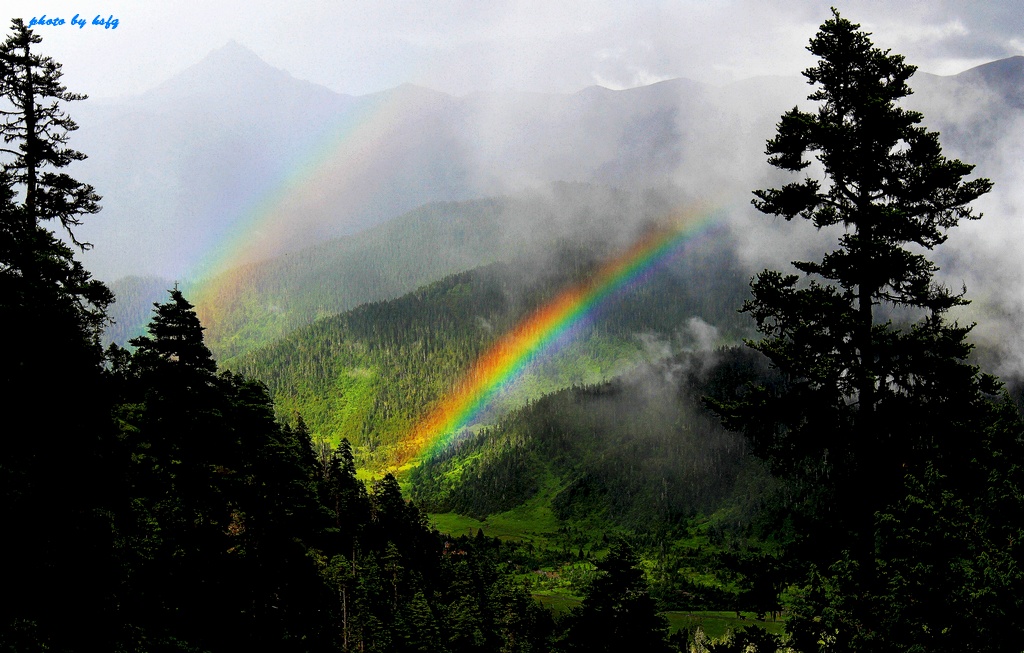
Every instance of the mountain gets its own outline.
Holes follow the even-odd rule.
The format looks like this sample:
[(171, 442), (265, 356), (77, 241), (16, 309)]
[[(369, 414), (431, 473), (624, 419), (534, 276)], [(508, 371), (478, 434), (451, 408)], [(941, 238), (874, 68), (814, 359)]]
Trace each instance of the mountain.
[[(800, 78), (759, 78), (716, 87), (679, 78), (620, 92), (594, 86), (572, 94), (480, 93), (457, 97), (409, 85), (361, 97), (342, 95), (274, 69), (238, 43), (230, 43), (158, 87), (136, 98), (70, 107), (81, 127), (72, 144), (91, 157), (80, 165), (80, 175), (105, 195), (104, 212), (82, 228), (82, 236), (98, 245), (85, 259), (96, 275), (109, 279), (129, 274), (157, 274), (171, 279), (198, 278), (237, 263), (249, 263), (360, 231), (432, 201), (452, 201), (508, 194), (554, 181), (584, 182), (635, 188), (672, 186), (719, 201), (728, 195), (745, 195), (766, 176), (762, 149), (782, 111), (804, 101), (810, 89)], [(983, 126), (1020, 113), (1023, 76), (1020, 58), (1010, 58), (949, 77), (916, 75), (911, 105), (922, 109), (956, 153), (987, 155), (1001, 131), (987, 139)]]
[(1019, 110), (1024, 108), (1024, 89), (1021, 84), (1024, 79), (1024, 56), (1015, 56), (980, 65), (958, 74), (953, 77), (956, 83), (966, 86), (983, 87), (988, 89), (1001, 98), (1007, 105)]
[(208, 325), (207, 342), (220, 359), (227, 359), (268, 343), (313, 320), (349, 310), (363, 303), (395, 298), (448, 275), (498, 261), (531, 260), (531, 270), (549, 264), (542, 253), (560, 242), (595, 251), (626, 245), (644, 225), (659, 221), (680, 199), (662, 192), (630, 193), (593, 185), (559, 183), (537, 192), (488, 199), (430, 203), (379, 226), (263, 262), (236, 267), (202, 284), (192, 295), (204, 323)]
[[(100, 277), (145, 271), (171, 280), (205, 276), (202, 286), (215, 289), (209, 301), (197, 298), (212, 345), (221, 357), (232, 357), (317, 319), (367, 302), (393, 298), (446, 275), (529, 251), (534, 242), (606, 230), (622, 234), (607, 217), (620, 208), (608, 186), (624, 189), (666, 188), (659, 209), (666, 213), (695, 198), (721, 205), (768, 183), (761, 150), (781, 112), (795, 104), (804, 105), (810, 87), (798, 78), (758, 78), (716, 87), (680, 79), (618, 92), (594, 86), (573, 94), (479, 93), (459, 98), (409, 85), (358, 98), (338, 94), (273, 69), (243, 47), (233, 42), (145, 95), (120, 103), (82, 104), (77, 146), (91, 155), (82, 176), (105, 194), (104, 211), (78, 234), (97, 245), (85, 260)], [(978, 172), (993, 179), (1004, 204), (1020, 179), (1012, 152), (1020, 117), (1018, 90), (1024, 87), (1021, 59), (1012, 58), (946, 77), (918, 73), (908, 106), (922, 110), (950, 154), (979, 164)], [(984, 273), (977, 260), (1000, 262), (1007, 254), (975, 256), (943, 252), (940, 261), (949, 284), (991, 285), (1000, 275)], [(756, 225), (736, 231), (750, 271), (761, 268), (766, 235)], [(1017, 307), (996, 305), (985, 311), (1014, 316)], [(989, 212), (1003, 230), (1014, 216)], [(577, 193), (548, 192), (553, 180)], [(578, 230), (549, 228), (581, 221)], [(998, 304), (1017, 302), (998, 294)]]
[[(447, 274), (530, 251), (537, 244), (563, 238), (620, 238), (631, 226), (660, 218), (702, 191), (685, 194), (676, 190), (633, 192), (584, 183), (560, 183), (547, 192), (520, 193), (487, 200), (427, 205), (376, 228), (292, 254), (234, 269), (209, 285), (230, 290), (200, 303), (214, 349), (223, 356), (232, 356), (319, 317), (351, 308), (360, 302), (391, 298)], [(672, 80), (623, 92), (593, 87), (571, 96), (467, 97), (476, 108), (465, 115), (501, 117), (491, 141), (477, 151), (493, 151), (495, 159), (474, 164), (480, 171), (507, 159), (533, 178), (594, 178), (612, 186), (629, 187), (660, 180), (669, 190), (672, 171), (686, 170), (688, 186), (713, 188), (723, 196), (739, 195), (756, 186), (762, 163), (749, 157), (750, 144), (773, 130), (778, 113), (743, 109), (756, 96), (769, 106), (804, 97), (810, 88), (796, 78), (756, 78), (714, 89), (686, 80)], [(1007, 89), (1021, 74), (1019, 61), (1005, 60), (949, 78), (923, 75), (922, 91), (912, 99), (923, 104), (931, 125), (940, 129), (947, 148), (968, 160), (991, 161), (995, 147), (982, 151), (992, 121), (1012, 119), (1013, 111), (975, 102), (977, 114), (963, 115), (947, 100), (968, 89), (998, 103), (995, 91), (981, 87), (978, 80), (993, 79)], [(566, 114), (576, 116), (575, 128), (587, 127), (593, 135), (567, 133), (559, 125)], [(559, 132), (574, 146), (577, 157), (559, 157)], [(946, 256), (943, 263), (955, 280), (967, 264)], [(582, 175), (577, 167), (581, 161), (603, 161)], [(530, 157), (515, 152), (517, 146), (547, 155)], [(502, 109), (483, 109), (488, 102)]]
[(944, 148), (952, 155), (979, 165), (986, 175), (998, 181), (1005, 169), (999, 157), (1010, 133), (1021, 119), (1024, 106), (1024, 57), (1018, 56), (983, 64), (952, 76), (939, 76), (919, 73), (910, 80), (915, 92), (907, 101), (908, 106), (923, 113), (927, 126), (940, 132)]
[(210, 105), (211, 98), (218, 98), (226, 113), (217, 108), (216, 112), (221, 115), (236, 115), (239, 119), (270, 115), (291, 116), (296, 112), (309, 111), (313, 108), (334, 105), (335, 109), (341, 108), (348, 96), (340, 95), (324, 87), (295, 78), (286, 72), (268, 65), (253, 52), (232, 39), (220, 48), (209, 53), (204, 59), (142, 95), (136, 102), (154, 107), (161, 106), (179, 112), (210, 111), (216, 108)]
[[(199, 284), (182, 284), (206, 326), (206, 342), (222, 361), (268, 343), (313, 320), (349, 310), (360, 304), (395, 298), (448, 275), (490, 263), (534, 256), (533, 268), (546, 264), (541, 253), (559, 243), (595, 250), (626, 246), (645, 225), (656, 223), (682, 200), (674, 192), (658, 191), (631, 193), (594, 185), (558, 183), (536, 192), (496, 198), (427, 204), (374, 228), (261, 262), (238, 266)], [(144, 328), (153, 302), (162, 299), (174, 281), (159, 279), (147, 294), (137, 291), (140, 277), (128, 277), (111, 284), (117, 298), (111, 314), (117, 324), (107, 331), (107, 340), (121, 344)]]
[[(75, 147), (89, 154), (77, 172), (104, 195), (102, 216), (81, 228), (81, 236), (98, 246), (84, 256), (86, 264), (101, 279), (131, 274), (154, 274), (179, 280), (201, 274), (240, 230), (250, 237), (268, 220), (279, 227), (261, 244), (275, 254), (375, 224), (431, 200), (463, 197), (462, 175), (444, 127), (451, 108), (447, 96), (408, 86), (361, 98), (343, 96), (270, 67), (240, 45), (231, 43), (149, 92), (122, 102), (86, 103), (71, 109), (82, 129), (75, 135)], [(290, 185), (300, 184), (314, 176), (313, 191), (286, 193)], [(351, 197), (365, 191), (360, 202)], [(275, 202), (283, 192), (288, 201)]]
[[(432, 201), (452, 201), (509, 194), (555, 181), (582, 182), (641, 188), (670, 185), (706, 192), (714, 146), (746, 135), (749, 112), (728, 93), (685, 79), (620, 92), (594, 86), (572, 94), (477, 94), (459, 98), (410, 85), (360, 97), (345, 96), (278, 71), (237, 43), (229, 43), (178, 75), (139, 97), (70, 107), (80, 126), (73, 145), (89, 155), (78, 171), (105, 196), (102, 216), (82, 227), (81, 236), (97, 244), (85, 262), (100, 278), (147, 273), (181, 280), (221, 271), (225, 264), (249, 263), (360, 231)], [(760, 95), (759, 112), (769, 115), (785, 107), (781, 92)], [(738, 183), (745, 177), (734, 167), (715, 181)], [(757, 129), (751, 142), (761, 141), (771, 133), (772, 118)]]
[(82, 236), (98, 245), (84, 260), (97, 276), (111, 278), (126, 274), (156, 274), (181, 280), (184, 270), (179, 264), (197, 255), (223, 234), (245, 202), (280, 174), (280, 165), (310, 138), (309, 132), (344, 105), (344, 98), (264, 65), (238, 45), (229, 45), (151, 91), (123, 102), (69, 107), (82, 128), (75, 135), (75, 147), (90, 155), (80, 166), (80, 176), (94, 185), (104, 197), (102, 214), (81, 228)]
[[(495, 340), (566, 287), (589, 277), (602, 257), (591, 246), (580, 248), (564, 242), (559, 248), (507, 263), (498, 263), (450, 276), (394, 300), (369, 303), (299, 328), (279, 340), (226, 362), (229, 368), (267, 383), (281, 416), (303, 415), (315, 437), (336, 441), (347, 436), (365, 461), (379, 467), (394, 460), (395, 446), (437, 402), (454, 388), (461, 375)], [(709, 337), (688, 332), (686, 325), (697, 317), (704, 330), (714, 332), (707, 324), (716, 325), (722, 338), (734, 339), (747, 332), (735, 310), (746, 293), (747, 275), (736, 266), (728, 245), (710, 238), (691, 250), (690, 255), (668, 261), (639, 286), (610, 297), (593, 319), (581, 322), (566, 348), (542, 358), (526, 370), (523, 378), (496, 401), (498, 413), (571, 385), (598, 383), (659, 352), (671, 341), (679, 345)]]

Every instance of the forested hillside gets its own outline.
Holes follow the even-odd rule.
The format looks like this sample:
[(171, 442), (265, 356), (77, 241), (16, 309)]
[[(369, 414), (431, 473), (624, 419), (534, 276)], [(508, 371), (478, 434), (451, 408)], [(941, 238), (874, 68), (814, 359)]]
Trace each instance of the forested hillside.
[[(111, 523), (116, 539), (109, 554), (121, 570), (101, 586), (122, 604), (104, 613), (105, 642), (137, 650), (226, 650), (273, 641), (286, 650), (418, 650), (427, 640), (435, 650), (459, 650), (477, 635), (492, 646), (511, 637), (521, 638), (528, 651), (540, 646), (552, 629), (550, 618), (507, 578), (495, 542), (445, 539), (425, 527), (422, 514), (402, 498), (397, 482), (389, 474), (367, 490), (359, 480), (347, 441), (336, 449), (315, 448), (302, 421), (290, 428), (274, 421), (271, 403), (262, 385), (230, 373), (216, 374), (216, 365), (202, 341), (200, 323), (179, 291), (172, 291), (170, 301), (159, 305), (147, 335), (133, 340), (134, 354), (114, 347), (108, 353), (116, 444), (109, 453), (122, 493), (113, 497)], [(67, 646), (62, 636), (50, 635), (43, 618), (10, 646), (33, 640)], [(465, 602), (484, 607), (484, 614), (467, 615)]]
[(551, 507), (560, 521), (571, 522), (594, 520), (642, 531), (679, 524), (697, 515), (711, 513), (727, 505), (739, 508), (749, 521), (763, 495), (737, 496), (739, 477), (746, 474), (745, 483), (755, 483), (743, 440), (724, 430), (716, 417), (700, 404), (704, 394), (731, 396), (748, 381), (767, 379), (767, 370), (759, 367), (760, 360), (737, 349), (724, 349), (692, 353), (641, 365), (609, 382), (566, 389), (543, 396), (426, 460), (411, 473), (412, 497), (429, 512), (459, 512), (483, 520), (488, 514), (506, 512), (534, 498), (542, 489), (551, 494)]
[(265, 261), (237, 267), (195, 285), (198, 312), (209, 329), (207, 335), (212, 351), (225, 360), (272, 342), (317, 319), (340, 313), (365, 303), (396, 298), (448, 275), (495, 262), (517, 261), (528, 268), (552, 264), (542, 258), (557, 243), (596, 252), (627, 241), (645, 224), (660, 220), (679, 199), (672, 192), (630, 192), (588, 184), (557, 183), (539, 191), (506, 197), (428, 204), (369, 230)]
[[(320, 320), (267, 347), (228, 362), (228, 367), (266, 382), (282, 416), (301, 412), (315, 435), (333, 441), (349, 437), (360, 455), (371, 456), (378, 464), (388, 460), (389, 450), (452, 388), (472, 362), (501, 334), (564, 288), (586, 277), (602, 259), (592, 244), (585, 249), (566, 244), (560, 249), (451, 276), (396, 300), (367, 304), (340, 315)], [(507, 393), (505, 406), (513, 406), (571, 385), (596, 383), (623, 372), (647, 356), (643, 334), (667, 341), (687, 337), (682, 326), (694, 316), (721, 329), (722, 337), (736, 338), (743, 331), (735, 311), (717, 300), (723, 296), (742, 297), (744, 280), (725, 243), (708, 242), (656, 272), (647, 283), (610, 301), (561, 354), (539, 362)]]

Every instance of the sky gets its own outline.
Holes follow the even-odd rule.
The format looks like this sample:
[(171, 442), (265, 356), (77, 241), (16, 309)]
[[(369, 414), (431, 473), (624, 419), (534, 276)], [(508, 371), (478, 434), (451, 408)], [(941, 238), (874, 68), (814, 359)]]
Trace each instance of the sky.
[[(829, 17), (831, 3), (813, 0), (723, 1), (675, 0), (594, 1), (528, 0), (363, 0), (270, 2), (266, 0), (211, 0), (201, 3), (167, 0), (4, 0), (5, 11), (10, 17), (64, 19), (64, 25), (40, 25), (46, 53), (63, 63), (67, 87), (100, 99), (141, 93), (195, 63), (230, 40), (240, 42), (273, 66), (341, 93), (363, 95), (409, 82), (456, 95), (482, 91), (574, 92), (594, 84), (621, 90), (679, 76), (710, 83), (724, 83), (758, 75), (796, 75), (813, 62), (804, 48), (818, 26)], [(873, 33), (875, 44), (902, 54), (927, 73), (952, 74), (991, 60), (1024, 53), (1024, 0), (994, 2), (835, 0), (840, 13)], [(84, 26), (71, 26), (74, 16), (85, 19)]]

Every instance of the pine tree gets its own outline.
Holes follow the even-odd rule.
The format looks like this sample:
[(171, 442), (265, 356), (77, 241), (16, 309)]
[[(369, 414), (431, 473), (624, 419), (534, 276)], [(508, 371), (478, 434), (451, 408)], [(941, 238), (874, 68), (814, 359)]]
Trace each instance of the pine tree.
[(86, 157), (83, 153), (66, 147), (68, 134), (78, 128), (75, 122), (62, 111), (59, 102), (85, 100), (86, 95), (70, 93), (60, 82), (62, 65), (33, 51), (33, 46), (41, 42), (41, 38), (26, 27), (22, 19), (12, 19), (13, 32), (0, 47), (0, 92), (12, 106), (0, 113), (5, 119), (0, 128), (6, 146), (0, 150), (14, 157), (14, 161), (4, 164), (3, 170), (12, 175), (13, 180), (24, 187), (25, 218), (30, 221), (58, 219), (74, 243), (84, 248), (89, 244), (78, 242), (70, 228), (81, 224), (81, 216), (99, 212), (99, 198), (92, 186), (75, 180), (66, 173), (54, 172)]
[[(972, 429), (996, 383), (965, 361), (972, 347), (966, 339), (971, 327), (947, 322), (946, 313), (967, 300), (933, 280), (938, 268), (923, 253), (946, 241), (946, 231), (962, 220), (977, 219), (968, 204), (992, 188), (988, 179), (965, 180), (974, 166), (943, 157), (937, 134), (920, 126), (922, 115), (899, 106), (898, 101), (912, 92), (906, 83), (916, 69), (901, 57), (874, 47), (868, 35), (834, 11), (807, 48), (820, 62), (803, 73), (818, 88), (808, 97), (819, 104), (816, 113), (793, 109), (782, 116), (776, 135), (767, 145), (771, 165), (795, 173), (809, 168), (811, 154), (820, 163), (825, 179), (805, 178), (778, 188), (755, 191), (754, 205), (766, 214), (806, 219), (819, 228), (842, 226), (837, 248), (818, 261), (793, 263), (807, 277), (767, 270), (757, 275), (743, 310), (752, 315), (764, 337), (750, 345), (767, 356), (784, 380), (772, 388), (762, 387), (734, 405), (717, 405), (731, 427), (744, 431), (777, 472), (808, 487), (825, 487), (816, 500), (834, 526), (837, 543), (853, 531), (870, 548), (872, 515), (901, 490), (904, 473), (937, 456), (956, 456), (961, 434)], [(878, 319), (880, 306), (900, 317), (900, 325)], [(816, 548), (834, 554), (818, 540)]]
[(343, 437), (338, 447), (322, 461), (321, 476), (318, 485), (321, 501), (328, 509), (339, 535), (343, 550), (351, 550), (354, 545), (355, 538), (370, 524), (370, 504), (365, 485), (356, 476), (355, 460), (349, 441)]
[(287, 651), (287, 640), (327, 641), (332, 637), (322, 607), (332, 597), (309, 552), (310, 541), (321, 541), (330, 521), (315, 497), (313, 455), (306, 435), (278, 424), (265, 385), (228, 371), (216, 376), (216, 364), (203, 341), (203, 329), (191, 305), (176, 287), (167, 302), (156, 304), (148, 335), (132, 340), (136, 351), (110, 350), (114, 385), (121, 393), (118, 412), (133, 494), (131, 519), (136, 529), (127, 617), (148, 637), (161, 643), (177, 640), (208, 650), (232, 650), (247, 643), (274, 641)]
[(170, 292), (170, 302), (154, 304), (154, 315), (148, 327), (150, 335), (133, 339), (131, 343), (145, 358), (174, 363), (181, 369), (190, 370), (201, 376), (212, 376), (216, 371), (216, 364), (209, 349), (205, 346), (202, 333), (204, 328), (194, 310), (194, 306), (185, 299), (181, 291), (175, 286)]
[[(0, 634), (12, 624), (49, 645), (73, 649), (87, 639), (102, 647), (115, 635), (109, 621), (116, 609), (112, 593), (119, 577), (112, 554), (112, 436), (102, 374), (102, 354), (98, 340), (112, 296), (107, 287), (92, 278), (68, 247), (43, 224), (55, 219), (68, 228), (99, 209), (94, 191), (59, 170), (85, 156), (63, 147), (75, 124), (63, 113), (61, 102), (81, 99), (60, 85), (60, 65), (31, 51), (41, 40), (16, 19), (13, 33), (0, 46), (0, 126), (5, 164), (0, 169), (0, 317), (9, 346), (0, 365), (0, 393), (7, 404), (32, 419), (32, 429), (4, 438), (0, 460), (0, 520), (9, 536), (1, 544), (3, 557), (22, 572), (9, 578), (0, 607)], [(68, 610), (53, 611), (54, 592), (59, 593)], [(28, 646), (28, 641), (7, 640), (10, 647)]]
[[(755, 192), (754, 206), (767, 214), (808, 220), (818, 228), (842, 227), (837, 248), (818, 261), (793, 263), (806, 277), (765, 270), (752, 281), (753, 298), (744, 304), (764, 337), (749, 344), (769, 359), (779, 376), (730, 402), (713, 402), (728, 425), (746, 434), (759, 454), (798, 491), (795, 522), (800, 545), (791, 551), (807, 573), (787, 625), (794, 650), (892, 651), (1001, 650), (1019, 646), (1019, 638), (996, 605), (1021, 605), (1013, 562), (1020, 525), (1006, 528), (1020, 512), (1020, 421), (1011, 407), (994, 402), (999, 383), (968, 362), (970, 327), (947, 321), (949, 310), (967, 303), (963, 292), (954, 292), (934, 281), (938, 267), (926, 256), (960, 220), (978, 219), (968, 204), (991, 189), (988, 179), (967, 180), (974, 167), (943, 156), (937, 134), (921, 127), (922, 115), (899, 106), (914, 70), (901, 56), (873, 47), (868, 35), (834, 11), (807, 48), (820, 60), (804, 74), (818, 88), (808, 97), (819, 105), (813, 114), (796, 108), (784, 114), (767, 149), (771, 165), (795, 173), (809, 168), (813, 154), (825, 175)], [(974, 613), (971, 627), (952, 613)], [(882, 321), (883, 310), (895, 318)]]
[[(61, 65), (31, 49), (42, 40), (16, 18), (11, 23), (14, 31), (0, 46), (0, 134), (7, 160), (0, 169), (0, 284), (3, 308), (12, 313), (5, 322), (13, 327), (12, 337), (26, 345), (48, 341), (60, 350), (65, 342), (77, 353), (62, 351), (61, 356), (75, 355), (70, 365), (82, 364), (93, 368), (102, 358), (97, 341), (106, 321), (105, 311), (114, 298), (104, 284), (92, 278), (72, 253), (43, 223), (58, 219), (76, 244), (69, 227), (81, 224), (81, 217), (98, 212), (100, 199), (89, 185), (76, 180), (60, 170), (86, 156), (66, 147), (69, 133), (78, 128), (63, 111), (61, 102), (82, 100), (86, 96), (69, 93), (61, 82)], [(6, 368), (11, 370), (23, 368), (25, 362)], [(19, 384), (5, 373), (5, 381)]]
[(592, 584), (578, 611), (573, 615), (566, 642), (568, 650), (575, 651), (625, 653), (630, 651), (667, 652), (667, 620), (657, 613), (656, 603), (649, 593), (647, 582), (636, 555), (628, 543), (620, 540), (613, 543), (607, 557), (597, 564), (599, 574)]

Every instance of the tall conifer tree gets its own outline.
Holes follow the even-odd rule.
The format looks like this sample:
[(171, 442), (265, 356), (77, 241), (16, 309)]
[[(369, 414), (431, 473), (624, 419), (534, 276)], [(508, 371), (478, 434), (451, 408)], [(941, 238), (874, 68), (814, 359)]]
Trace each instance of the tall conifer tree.
[(55, 220), (68, 229), (99, 209), (95, 192), (61, 170), (85, 156), (66, 147), (68, 134), (77, 127), (63, 111), (62, 102), (83, 99), (62, 86), (60, 65), (34, 51), (40, 39), (15, 18), (11, 35), (0, 44), (0, 131), (4, 164), (0, 169), (0, 315), (8, 345), (0, 367), (0, 393), (9, 406), (31, 419), (32, 428), (4, 436), (0, 461), (0, 523), (4, 524), (3, 558), (21, 573), (8, 576), (0, 609), (0, 632), (25, 632), (26, 641), (10, 640), (16, 649), (33, 638), (59, 648), (75, 648), (78, 642), (91, 640), (100, 647), (114, 635), (107, 619), (114, 610), (112, 592), (118, 576), (112, 558), (110, 464), (112, 444), (102, 380), (102, 354), (98, 342), (112, 294), (75, 260), (73, 250), (55, 236), (45, 224)]
[[(837, 248), (816, 262), (794, 262), (804, 277), (767, 270), (757, 276), (743, 310), (753, 316), (763, 337), (751, 344), (776, 366), (780, 376), (734, 401), (715, 403), (728, 425), (744, 432), (773, 469), (800, 490), (797, 557), (809, 572), (787, 626), (793, 649), (838, 651), (1003, 650), (1020, 646), (1015, 626), (1008, 627), (999, 605), (1020, 605), (1019, 578), (1011, 559), (1018, 554), (1020, 501), (1020, 420), (1013, 407), (992, 402), (999, 383), (968, 362), (970, 327), (948, 321), (948, 310), (967, 303), (963, 296), (935, 282), (937, 267), (927, 256), (961, 220), (977, 219), (969, 204), (992, 188), (988, 179), (967, 180), (974, 166), (943, 157), (937, 134), (921, 126), (922, 115), (899, 106), (914, 70), (902, 57), (874, 47), (867, 33), (834, 11), (807, 48), (820, 60), (803, 74), (817, 89), (808, 97), (818, 105), (811, 113), (796, 108), (784, 114), (767, 149), (771, 165), (791, 173), (809, 170), (814, 156), (823, 175), (756, 192), (753, 204), (766, 214), (806, 219), (819, 228), (842, 227)], [(949, 614), (970, 612), (973, 626)], [(986, 549), (1010, 552), (1006, 555), (977, 554)]]
[[(837, 248), (818, 261), (793, 263), (806, 277), (767, 270), (757, 275), (743, 310), (753, 316), (764, 337), (751, 345), (766, 355), (784, 376), (783, 384), (757, 391), (732, 407), (720, 406), (732, 427), (745, 431), (778, 473), (828, 490), (820, 496), (841, 541), (853, 531), (870, 547), (872, 515), (897, 493), (907, 470), (937, 456), (949, 455), (984, 403), (982, 395), (995, 389), (994, 382), (965, 361), (971, 348), (966, 338), (970, 328), (945, 319), (949, 309), (968, 302), (933, 279), (937, 268), (923, 253), (946, 241), (946, 231), (961, 220), (977, 218), (968, 204), (992, 188), (988, 179), (965, 180), (974, 166), (943, 157), (937, 133), (920, 126), (922, 115), (898, 105), (911, 92), (907, 82), (915, 70), (903, 57), (876, 48), (864, 31), (834, 11), (807, 48), (820, 60), (803, 74), (817, 89), (807, 98), (817, 103), (815, 112), (794, 109), (784, 114), (767, 149), (771, 165), (793, 173), (808, 170), (813, 155), (824, 174), (822, 180), (809, 176), (776, 189), (756, 190), (753, 205), (766, 214), (806, 219), (819, 228), (842, 226)], [(901, 325), (879, 320), (880, 307), (903, 317)]]
[(620, 540), (613, 543), (605, 560), (597, 563), (598, 573), (579, 609), (572, 617), (566, 642), (568, 651), (619, 653), (630, 651), (668, 652), (667, 620), (658, 614), (655, 600), (650, 596), (647, 582), (636, 555), (628, 543)]
[(76, 241), (70, 227), (81, 225), (81, 216), (98, 212), (100, 198), (91, 186), (74, 179), (60, 170), (73, 162), (85, 159), (85, 154), (66, 147), (69, 133), (78, 129), (77, 125), (62, 109), (59, 103), (86, 99), (85, 95), (72, 93), (60, 82), (62, 65), (33, 51), (42, 39), (26, 27), (22, 19), (13, 19), (12, 25), (13, 32), (0, 47), (0, 65), (3, 69), (0, 91), (11, 106), (0, 110), (3, 122), (0, 128), (5, 144), (2, 151), (13, 156), (14, 160), (3, 167), (24, 190), (24, 207), (27, 220), (59, 220), (74, 242), (85, 248), (87, 244)]

